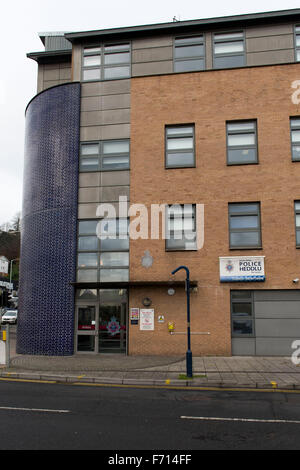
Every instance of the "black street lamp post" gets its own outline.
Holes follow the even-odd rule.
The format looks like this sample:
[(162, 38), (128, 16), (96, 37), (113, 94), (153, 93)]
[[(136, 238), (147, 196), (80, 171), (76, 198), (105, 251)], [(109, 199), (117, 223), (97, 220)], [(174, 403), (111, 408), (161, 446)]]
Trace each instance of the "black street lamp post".
[(187, 306), (187, 344), (186, 361), (186, 365), (187, 377), (193, 377), (192, 355), (191, 346), (191, 341), (190, 320), (190, 277), (189, 269), (185, 266), (180, 266), (173, 271), (172, 270), (172, 275), (173, 275), (183, 268), (186, 272), (186, 284)]

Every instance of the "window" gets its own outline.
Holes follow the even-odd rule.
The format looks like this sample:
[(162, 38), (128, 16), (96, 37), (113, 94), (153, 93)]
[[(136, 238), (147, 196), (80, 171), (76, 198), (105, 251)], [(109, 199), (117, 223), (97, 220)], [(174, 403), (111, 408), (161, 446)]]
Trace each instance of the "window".
[(231, 165), (238, 164), (246, 164), (257, 163), (258, 159), (257, 154), (257, 140), (256, 121), (241, 121), (239, 122), (228, 122), (226, 126), (227, 136), (227, 164)]
[(110, 44), (85, 47), (83, 50), (83, 56), (82, 61), (83, 65), (82, 70), (82, 77), (83, 81), (104, 80), (109, 80), (130, 77), (130, 46), (129, 42), (124, 44)]
[(195, 167), (195, 153), (194, 130), (194, 125), (187, 125), (185, 126), (167, 126), (166, 129), (165, 140), (166, 138), (166, 152), (165, 156), (166, 160), (166, 168), (167, 168)]
[(205, 60), (204, 39), (203, 35), (198, 35), (200, 36), (182, 37), (175, 38), (174, 43), (174, 72), (182, 72), (191, 71), (204, 70), (205, 66)]
[(96, 142), (87, 142), (81, 143), (80, 150), (80, 171), (85, 172), (95, 171), (118, 170), (129, 169), (130, 144), (128, 138), (123, 140), (112, 140)]
[(196, 227), (196, 206), (193, 204), (175, 204), (166, 207), (166, 250), (197, 250)]
[(232, 332), (232, 336), (235, 337), (254, 336), (253, 305), (253, 292), (244, 290), (238, 291), (231, 291), (231, 312)]
[(290, 121), (291, 145), (292, 161), (300, 161), (300, 119), (299, 117), (297, 118), (291, 118)]
[(251, 249), (252, 248), (261, 248), (260, 210), (260, 203), (243, 203), (239, 204), (235, 203), (231, 203), (229, 206), (229, 228), (230, 248), (242, 249), (245, 248)]
[(215, 33), (213, 37), (213, 56), (214, 68), (223, 68), (240, 67), (245, 65), (245, 57), (244, 32), (234, 32), (232, 33)]
[(299, 247), (300, 247), (300, 201), (296, 201), (294, 202), (295, 218), (296, 237), (296, 246)]
[(295, 59), (296, 61), (300, 61), (300, 26), (295, 26), (295, 33), (294, 37), (295, 45)]
[(128, 219), (105, 219), (98, 220), (80, 220), (78, 226), (78, 246), (77, 269), (77, 282), (126, 282), (129, 278), (129, 252)]

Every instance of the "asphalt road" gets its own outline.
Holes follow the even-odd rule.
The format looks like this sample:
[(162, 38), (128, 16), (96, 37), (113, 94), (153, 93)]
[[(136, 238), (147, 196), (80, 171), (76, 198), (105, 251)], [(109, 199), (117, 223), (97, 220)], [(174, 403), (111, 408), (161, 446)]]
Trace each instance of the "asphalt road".
[(0, 450), (21, 450), (25, 449), (40, 450), (105, 450), (115, 456), (116, 451), (129, 450), (147, 450), (152, 452), (172, 450), (177, 453), (186, 454), (190, 451), (209, 449), (300, 449), (300, 394), (293, 394), (273, 392), (260, 393), (256, 392), (217, 392), (129, 388), (67, 385), (0, 381)]

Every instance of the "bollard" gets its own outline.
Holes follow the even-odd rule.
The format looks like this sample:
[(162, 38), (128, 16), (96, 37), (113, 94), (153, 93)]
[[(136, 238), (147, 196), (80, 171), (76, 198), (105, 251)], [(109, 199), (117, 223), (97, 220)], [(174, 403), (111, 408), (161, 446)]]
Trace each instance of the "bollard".
[(9, 329), (9, 325), (5, 326), (7, 327), (1, 329), (0, 332), (0, 365), (4, 365), (9, 368), (10, 362), (10, 340)]

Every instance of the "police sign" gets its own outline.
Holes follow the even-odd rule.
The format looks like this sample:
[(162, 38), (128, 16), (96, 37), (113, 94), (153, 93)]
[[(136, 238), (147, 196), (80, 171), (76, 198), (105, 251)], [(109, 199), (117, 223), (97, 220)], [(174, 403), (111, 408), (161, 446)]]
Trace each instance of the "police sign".
[(220, 277), (220, 282), (256, 282), (265, 281), (264, 256), (252, 256), (248, 257), (244, 256), (240, 257), (219, 257)]

